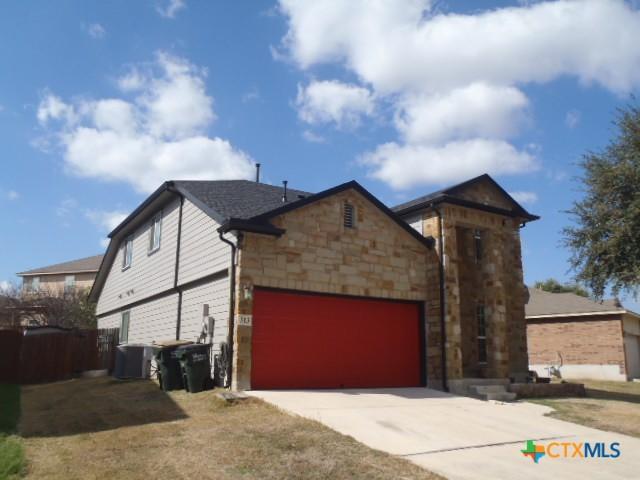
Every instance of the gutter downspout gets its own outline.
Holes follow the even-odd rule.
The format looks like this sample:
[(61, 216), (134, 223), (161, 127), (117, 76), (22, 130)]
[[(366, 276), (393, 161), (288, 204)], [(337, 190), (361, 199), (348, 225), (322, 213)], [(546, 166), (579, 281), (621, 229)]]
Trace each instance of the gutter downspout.
[(178, 287), (179, 266), (181, 242), (181, 234), (184, 200), (184, 196), (170, 185), (168, 190), (178, 196), (180, 200), (177, 235), (175, 259), (174, 282), (174, 289), (178, 294), (177, 318), (176, 323), (176, 340), (180, 339), (182, 304), (182, 289)]
[(433, 204), (432, 207), (437, 214), (439, 221), (439, 255), (440, 259), (439, 270), (439, 289), (440, 311), (441, 345), (441, 358), (443, 391), (447, 392), (449, 391), (447, 373), (446, 344), (447, 338), (446, 332), (445, 311), (446, 307), (445, 302), (445, 273), (444, 262), (445, 258), (444, 251), (445, 246), (444, 241), (444, 236), (443, 217), (441, 209)]
[(224, 237), (224, 231), (218, 231), (220, 240), (231, 246), (230, 279), (230, 302), (228, 326), (228, 340), (229, 356), (230, 360), (228, 365), (226, 388), (231, 388), (232, 380), (233, 351), (235, 314), (236, 272), (236, 257), (239, 239), (234, 243)]

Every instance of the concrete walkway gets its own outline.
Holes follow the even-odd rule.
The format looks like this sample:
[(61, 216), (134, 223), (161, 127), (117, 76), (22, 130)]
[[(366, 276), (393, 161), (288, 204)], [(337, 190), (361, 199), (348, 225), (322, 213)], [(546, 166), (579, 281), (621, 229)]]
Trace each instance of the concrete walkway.
[[(550, 410), (546, 407), (524, 402), (505, 404), (482, 401), (422, 388), (400, 389), (301, 391), (259, 391), (247, 392), (289, 412), (318, 421), (373, 448), (400, 456), (450, 479), (545, 479), (640, 479), (640, 439), (585, 427), (543, 416)], [(536, 440), (546, 444), (552, 441), (571, 442), (604, 442), (607, 446), (612, 442), (619, 442), (621, 454), (617, 459), (605, 458), (541, 458), (538, 465), (520, 452), (527, 440)]]

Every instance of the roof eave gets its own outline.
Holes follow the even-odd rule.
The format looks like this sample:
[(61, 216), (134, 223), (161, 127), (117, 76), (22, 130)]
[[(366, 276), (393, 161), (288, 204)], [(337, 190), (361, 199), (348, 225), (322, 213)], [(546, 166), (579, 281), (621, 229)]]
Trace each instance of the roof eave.
[(435, 198), (430, 199), (416, 205), (394, 212), (398, 215), (402, 217), (418, 211), (444, 203), (448, 203), (469, 208), (471, 208), (514, 218), (520, 218), (527, 221), (532, 221), (539, 220), (541, 216), (531, 214), (525, 210), (519, 211), (509, 210), (463, 199), (446, 194), (443, 194)]
[(286, 230), (276, 227), (270, 223), (236, 218), (231, 218), (225, 222), (218, 228), (218, 232), (225, 233), (231, 231), (238, 231), (269, 235), (279, 237), (284, 234)]

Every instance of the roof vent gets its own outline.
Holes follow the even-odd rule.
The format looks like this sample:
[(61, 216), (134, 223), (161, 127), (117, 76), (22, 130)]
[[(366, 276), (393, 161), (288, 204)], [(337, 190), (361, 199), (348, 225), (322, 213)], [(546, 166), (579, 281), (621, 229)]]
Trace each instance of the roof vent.
[(346, 202), (344, 203), (343, 218), (343, 223), (345, 228), (355, 228), (355, 210), (354, 206)]
[(282, 202), (285, 203), (288, 201), (287, 196), (287, 187), (288, 181), (284, 179), (283, 184), (284, 189), (283, 191)]
[(260, 169), (261, 165), (260, 163), (256, 163), (256, 183), (260, 183)]

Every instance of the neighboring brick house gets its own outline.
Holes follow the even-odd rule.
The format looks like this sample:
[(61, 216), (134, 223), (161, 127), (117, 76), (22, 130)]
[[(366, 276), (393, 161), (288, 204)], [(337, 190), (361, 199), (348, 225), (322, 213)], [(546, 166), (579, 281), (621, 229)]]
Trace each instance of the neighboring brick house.
[(124, 342), (149, 342), (171, 338), (196, 340), (209, 316), (216, 322), (211, 338), (215, 355), (220, 358), (225, 343), (231, 346), (231, 361), (215, 374), (220, 381), (230, 380), (234, 389), (340, 387), (443, 386), (443, 376), (450, 387), (465, 378), (484, 377), (523, 379), (527, 372), (526, 327), (524, 316), (525, 289), (523, 284), (519, 230), (524, 223), (539, 218), (527, 212), (487, 175), (390, 209), (354, 181), (314, 194), (247, 181), (170, 181), (162, 185), (110, 234), (111, 241), (91, 295), (96, 302), (100, 327), (121, 327)]
[(612, 300), (598, 302), (570, 293), (551, 293), (530, 287), (530, 299), (526, 307), (527, 331), (530, 369), (536, 371), (538, 375), (548, 377), (552, 371), (557, 371), (562, 378), (575, 379), (627, 380), (640, 377), (640, 315), (625, 309), (619, 302)]
[(89, 291), (92, 287), (102, 261), (103, 255), (93, 256), (51, 265), (17, 273), (22, 279), (22, 288), (24, 293), (44, 292), (56, 295), (64, 294), (64, 292), (85, 290)]

